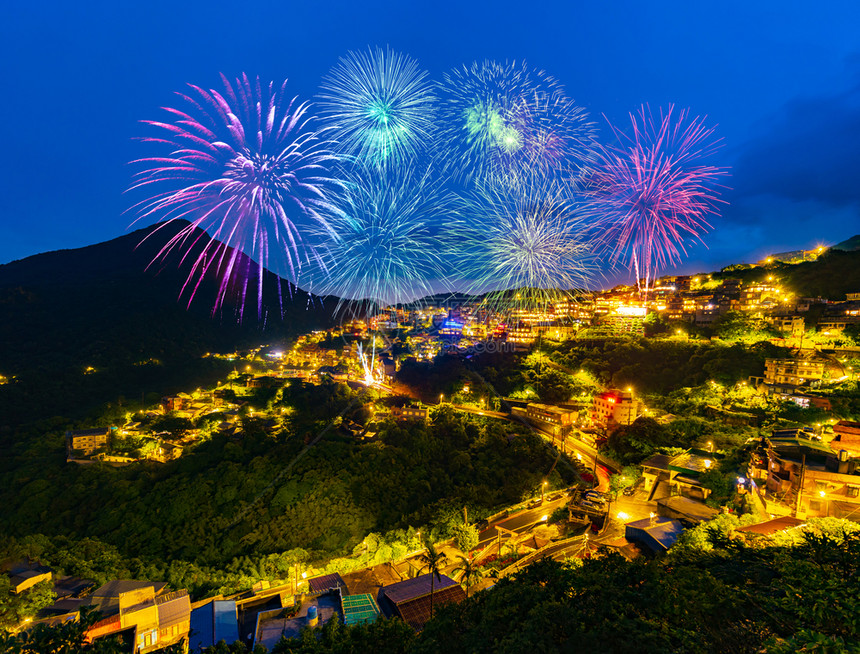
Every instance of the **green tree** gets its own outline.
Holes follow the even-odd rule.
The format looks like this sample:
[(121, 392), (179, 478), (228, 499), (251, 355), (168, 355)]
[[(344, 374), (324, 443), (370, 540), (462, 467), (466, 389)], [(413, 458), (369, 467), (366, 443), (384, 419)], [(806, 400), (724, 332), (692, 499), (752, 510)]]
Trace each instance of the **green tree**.
[(470, 588), (483, 578), (484, 574), (482, 570), (474, 562), (471, 557), (461, 556), (458, 557), (460, 563), (458, 567), (454, 568), (453, 573), (461, 573), (461, 582), (465, 587), (467, 600), (468, 600)]
[(479, 541), (479, 532), (475, 526), (470, 524), (455, 524), (451, 529), (453, 537), (454, 537), (458, 548), (464, 552), (468, 552), (475, 548)]
[(442, 568), (447, 561), (446, 555), (442, 551), (437, 551), (432, 543), (427, 542), (424, 552), (418, 557), (419, 561), (422, 565), (422, 570), (427, 570), (431, 577), (430, 608), (430, 616), (432, 620), (434, 610), (434, 600), (435, 580), (441, 581), (441, 572)]

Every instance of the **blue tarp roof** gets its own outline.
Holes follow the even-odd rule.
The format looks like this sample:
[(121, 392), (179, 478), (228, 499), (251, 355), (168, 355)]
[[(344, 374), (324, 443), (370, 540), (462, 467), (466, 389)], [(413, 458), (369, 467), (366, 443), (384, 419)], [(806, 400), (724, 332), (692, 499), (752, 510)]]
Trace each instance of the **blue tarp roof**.
[(195, 651), (199, 648), (210, 647), (223, 639), (229, 645), (239, 639), (238, 619), (235, 601), (220, 600), (211, 602), (192, 611), (190, 621), (191, 632), (190, 641), (190, 651)]
[(641, 543), (647, 547), (655, 553), (661, 553), (667, 551), (678, 539), (684, 529), (679, 521), (663, 517), (656, 517), (652, 519), (648, 518), (625, 524), (625, 537), (629, 540)]

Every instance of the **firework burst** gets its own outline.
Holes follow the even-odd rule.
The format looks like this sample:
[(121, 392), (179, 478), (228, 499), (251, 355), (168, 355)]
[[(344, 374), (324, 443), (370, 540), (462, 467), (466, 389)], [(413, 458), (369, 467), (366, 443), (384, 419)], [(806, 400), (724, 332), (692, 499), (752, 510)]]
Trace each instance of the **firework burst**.
[(500, 310), (512, 305), (523, 308), (545, 306), (560, 294), (575, 289), (585, 288), (594, 271), (589, 230), (590, 216), (585, 207), (567, 185), (537, 175), (508, 179), (506, 184), (484, 183), (469, 197), (470, 212), (478, 218), (460, 272), (470, 293), (478, 294), (490, 291), (486, 301)]
[(604, 215), (604, 242), (615, 262), (621, 261), (635, 273), (640, 292), (645, 293), (659, 270), (671, 264), (679, 263), (685, 251), (684, 239), (698, 239), (710, 226), (706, 218), (717, 211), (719, 179), (728, 173), (726, 169), (704, 164), (703, 160), (715, 152), (720, 142), (713, 139), (714, 128), (705, 126), (705, 118), (691, 117), (686, 109), (673, 116), (673, 106), (655, 116), (644, 105), (637, 114), (630, 114), (632, 131), (629, 135), (610, 125), (618, 141), (618, 145), (605, 148), (591, 178), (591, 193), (595, 208)]
[(339, 310), (347, 304), (353, 309), (375, 305), (387, 305), (411, 301), (434, 292), (434, 284), (444, 279), (454, 233), (462, 232), (454, 197), (431, 175), (411, 167), (371, 171), (360, 167), (344, 172), (345, 190), (337, 213), (329, 222), (333, 230), (325, 244), (322, 272), (317, 276), (316, 292), (335, 295), (343, 299)]
[(567, 97), (559, 84), (541, 71), (533, 71), (524, 63), (500, 63), (488, 61), (446, 73), (442, 87), (443, 103), (440, 111), (441, 143), (440, 158), (444, 166), (466, 183), (530, 171), (575, 173), (594, 158), (596, 133), (584, 110)]
[(436, 100), (427, 73), (421, 69), (415, 60), (405, 55), (386, 50), (377, 49), (364, 52), (350, 52), (329, 72), (322, 82), (319, 105), (321, 118), (331, 127), (340, 152), (366, 165), (396, 165), (408, 162), (425, 150), (430, 142), (434, 123), (433, 107)]
[[(142, 219), (155, 218), (165, 223), (182, 219), (190, 222), (160, 251), (159, 258), (174, 250), (199, 252), (182, 292), (189, 292), (189, 305), (205, 275), (215, 273), (221, 285), (214, 309), (221, 307), (228, 289), (237, 282), (247, 289), (243, 276), (242, 253), (258, 263), (258, 309), (262, 301), (263, 274), (266, 268), (296, 283), (304, 266), (315, 256), (305, 236), (310, 229), (326, 231), (326, 217), (335, 209), (329, 198), (339, 185), (326, 169), (336, 159), (319, 132), (314, 131), (308, 115), (308, 105), (286, 97), (285, 86), (265, 85), (244, 75), (232, 83), (222, 76), (223, 91), (207, 90), (191, 85), (189, 94), (178, 94), (185, 106), (181, 109), (165, 108), (172, 118), (169, 122), (143, 121), (161, 131), (161, 136), (141, 140), (167, 148), (165, 155), (137, 160), (145, 168), (136, 174), (132, 189), (151, 191), (149, 197), (134, 207)], [(206, 243), (202, 250), (194, 247), (203, 238)]]

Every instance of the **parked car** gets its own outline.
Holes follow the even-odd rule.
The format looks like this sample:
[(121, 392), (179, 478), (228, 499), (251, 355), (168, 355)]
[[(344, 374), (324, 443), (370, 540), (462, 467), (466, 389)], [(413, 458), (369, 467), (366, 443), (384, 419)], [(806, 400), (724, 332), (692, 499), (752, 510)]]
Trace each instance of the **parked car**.
[(583, 492), (582, 496), (585, 498), (591, 499), (596, 501), (605, 502), (606, 498), (604, 494), (594, 490), (590, 490)]
[(623, 495), (629, 497), (634, 495), (637, 489), (633, 486), (629, 486), (625, 488), (624, 488), (622, 492)]
[(580, 506), (589, 509), (600, 511), (605, 509), (605, 505), (602, 503), (596, 502), (589, 499), (585, 499), (580, 502)]

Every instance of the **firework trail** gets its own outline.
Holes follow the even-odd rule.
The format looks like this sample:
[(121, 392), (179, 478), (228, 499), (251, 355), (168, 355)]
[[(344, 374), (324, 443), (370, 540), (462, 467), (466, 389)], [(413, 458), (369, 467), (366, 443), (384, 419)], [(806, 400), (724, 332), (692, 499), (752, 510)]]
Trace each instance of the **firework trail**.
[(684, 238), (698, 239), (710, 226), (706, 218), (715, 212), (719, 201), (718, 180), (728, 173), (727, 169), (704, 164), (702, 160), (713, 154), (721, 143), (713, 138), (714, 128), (705, 126), (705, 118), (691, 117), (686, 109), (673, 116), (674, 106), (656, 116), (644, 105), (637, 114), (630, 113), (632, 131), (630, 136), (610, 124), (619, 144), (605, 148), (591, 178), (591, 196), (596, 210), (604, 215), (604, 244), (610, 251), (613, 262), (622, 262), (634, 272), (641, 293), (646, 293), (657, 272), (670, 264), (678, 264), (685, 253)]
[(589, 226), (592, 217), (570, 186), (545, 177), (532, 175), (519, 177), (504, 184), (484, 183), (468, 198), (471, 213), (477, 220), (459, 272), (470, 293), (477, 294), (489, 292), (484, 302), (500, 313), (511, 307), (526, 308), (543, 308), (569, 290), (585, 288), (594, 271), (591, 237)]
[(320, 132), (315, 132), (308, 114), (308, 105), (286, 97), (286, 83), (262, 85), (259, 78), (251, 80), (244, 74), (232, 83), (222, 76), (224, 90), (205, 90), (191, 84), (189, 94), (179, 93), (183, 109), (165, 108), (172, 118), (167, 122), (143, 121), (161, 132), (161, 136), (141, 139), (167, 149), (164, 155), (136, 160), (145, 168), (136, 174), (131, 189), (150, 191), (150, 197), (134, 206), (141, 220), (153, 217), (165, 223), (177, 220), (190, 221), (162, 249), (157, 259), (176, 249), (184, 252), (183, 261), (200, 240), (206, 243), (194, 262), (182, 292), (189, 291), (189, 306), (206, 273), (215, 273), (220, 285), (214, 311), (221, 306), (230, 287), (238, 282), (246, 288), (249, 280), (243, 280), (242, 253), (258, 263), (258, 312), (261, 307), (264, 270), (269, 268), (295, 284), (306, 264), (314, 258), (314, 249), (304, 236), (310, 230), (327, 231), (326, 217), (337, 213), (330, 199), (340, 185), (326, 170), (336, 159)]
[(338, 143), (339, 152), (366, 165), (398, 165), (412, 160), (429, 146), (434, 125), (434, 106), (436, 99), (427, 73), (409, 56), (378, 48), (364, 52), (349, 52), (325, 77), (321, 85), (319, 108), (321, 119), (332, 128), (333, 137)]
[(411, 167), (369, 171), (361, 166), (344, 171), (344, 191), (337, 213), (330, 218), (320, 272), (316, 277), (315, 293), (335, 295), (342, 299), (339, 311), (349, 303), (352, 310), (412, 301), (434, 292), (434, 285), (444, 278), (455, 235), (463, 232), (455, 197), (427, 172)]
[(552, 171), (575, 175), (595, 157), (596, 133), (584, 110), (567, 97), (559, 83), (541, 71), (533, 71), (524, 63), (501, 63), (486, 61), (446, 73), (442, 87), (443, 102), (440, 111), (440, 162), (465, 184), (492, 178), (499, 182), (509, 173), (518, 174), (536, 169), (545, 174)]

